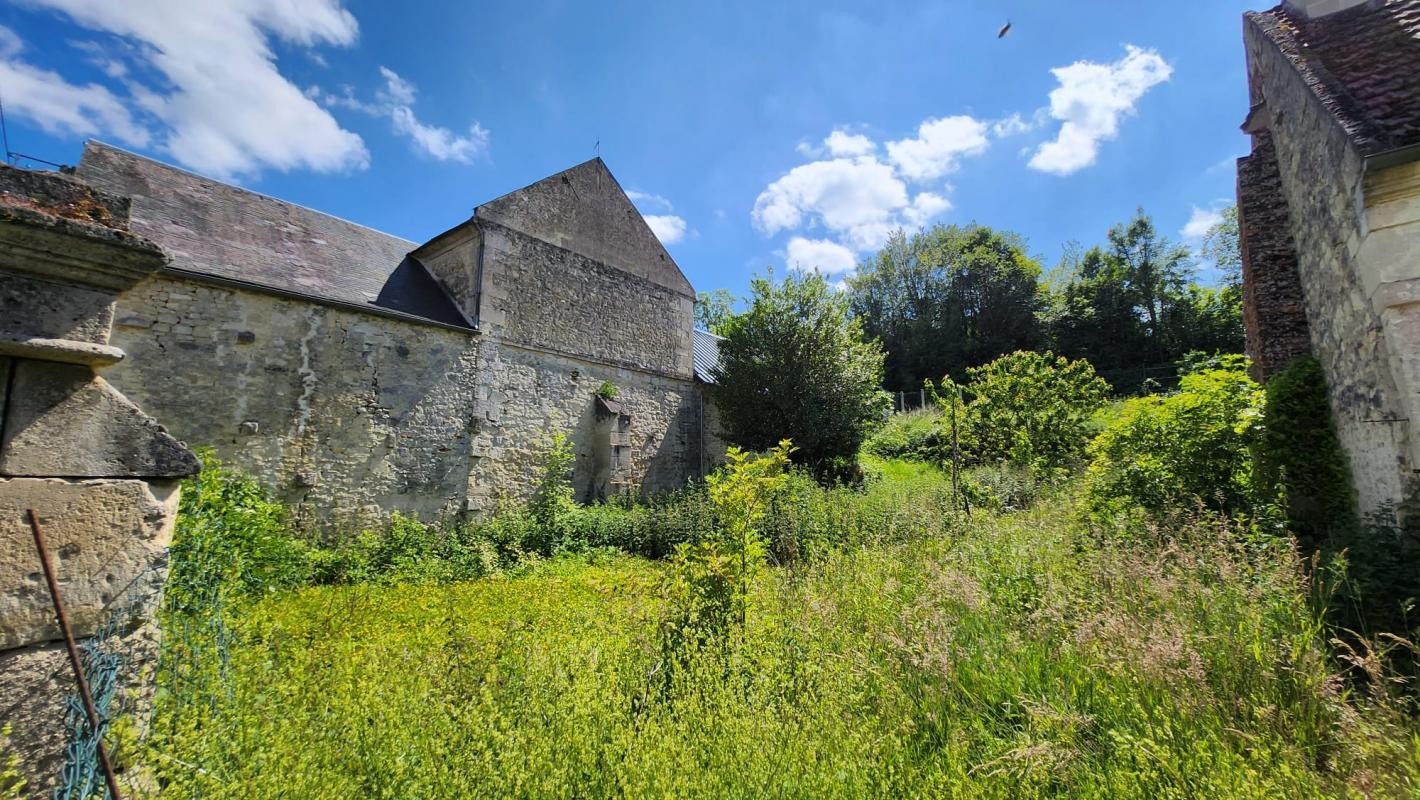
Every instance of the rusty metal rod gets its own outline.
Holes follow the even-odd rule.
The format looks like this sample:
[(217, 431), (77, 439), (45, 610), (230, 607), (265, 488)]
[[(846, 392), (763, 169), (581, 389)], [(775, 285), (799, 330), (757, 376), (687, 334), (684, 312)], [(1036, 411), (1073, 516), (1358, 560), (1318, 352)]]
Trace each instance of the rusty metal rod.
[(104, 773), (111, 800), (122, 800), (122, 795), (118, 787), (114, 771), (105, 746), (99, 734), (99, 718), (82, 665), (79, 654), (62, 601), (59, 587), (40, 526), (36, 510), (32, 508), (28, 510), (28, 518), (50, 592), (58, 622), (64, 637), (69, 659), (96, 742), (99, 761)]

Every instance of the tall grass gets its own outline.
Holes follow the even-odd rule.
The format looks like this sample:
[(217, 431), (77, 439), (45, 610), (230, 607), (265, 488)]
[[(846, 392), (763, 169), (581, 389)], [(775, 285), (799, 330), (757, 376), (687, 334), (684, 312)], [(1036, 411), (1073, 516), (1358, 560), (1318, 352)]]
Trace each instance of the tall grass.
[[(744, 630), (727, 650), (691, 652), (670, 671), (659, 632), (666, 615), (667, 564), (583, 546), (503, 565), (482, 579), (455, 582), (379, 580), (242, 593), (223, 611), (222, 648), (203, 647), (206, 627), (168, 628), (168, 648), (220, 661), (220, 668), (187, 673), (208, 682), (170, 682), (153, 727), (150, 764), (166, 796), (215, 798), (670, 797), (1087, 797), (1194, 798), (1414, 796), (1420, 783), (1420, 740), (1407, 701), (1380, 681), (1364, 692), (1341, 681), (1307, 585), (1287, 543), (1204, 519), (1187, 519), (1116, 541), (1078, 528), (1069, 497), (1021, 513), (960, 517), (941, 474), (889, 464), (864, 490), (828, 489), (790, 480), (761, 528), (776, 568), (758, 571), (747, 597)], [(593, 510), (602, 528), (667, 542), (718, 522), (698, 492), (656, 507)]]

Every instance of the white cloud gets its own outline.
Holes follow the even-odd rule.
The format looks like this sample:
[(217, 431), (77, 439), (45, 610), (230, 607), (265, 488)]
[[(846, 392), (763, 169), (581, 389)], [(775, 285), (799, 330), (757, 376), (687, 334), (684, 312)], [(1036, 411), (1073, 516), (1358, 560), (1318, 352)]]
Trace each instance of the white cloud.
[(991, 126), (992, 134), (998, 138), (1004, 138), (1029, 132), (1045, 122), (1046, 113), (1044, 109), (1040, 109), (1032, 120), (1028, 121), (1018, 112), (993, 122)]
[(923, 181), (940, 177), (956, 170), (960, 157), (979, 154), (988, 146), (988, 125), (969, 116), (959, 115), (937, 119), (929, 119), (920, 124), (917, 137), (891, 142), (886, 145), (889, 158), (906, 178), (915, 181)]
[(855, 250), (869, 249), (880, 244), (892, 229), (899, 226), (898, 212), (910, 206), (907, 188), (891, 166), (870, 156), (853, 159), (843, 158), (811, 162), (796, 167), (770, 185), (758, 196), (751, 216), (755, 225), (766, 234), (819, 224), (846, 239)]
[(133, 116), (123, 102), (108, 89), (97, 84), (78, 85), (70, 83), (57, 73), (31, 66), (18, 58), (24, 46), (18, 34), (0, 25), (0, 83), (8, 113), (25, 118), (51, 134), (82, 136), (110, 135), (127, 144), (144, 147), (150, 140), (150, 134)]
[(868, 136), (859, 134), (850, 134), (841, 130), (834, 130), (829, 136), (824, 139), (823, 143), (829, 155), (835, 157), (849, 157), (865, 155), (873, 152), (877, 146)]
[(1051, 70), (1060, 85), (1050, 93), (1050, 116), (1063, 122), (1055, 138), (1039, 146), (1028, 164), (1033, 169), (1059, 175), (1069, 175), (1096, 162), (1100, 141), (1115, 139), (1121, 119), (1134, 112), (1134, 106), (1150, 88), (1171, 78), (1172, 68), (1157, 52), (1127, 44), (1125, 57), (1110, 64), (1081, 61)]
[(343, 86), (340, 95), (326, 92), (317, 87), (307, 88), (307, 96), (327, 106), (355, 110), (372, 116), (389, 118), (396, 133), (408, 138), (418, 153), (443, 161), (452, 161), (469, 164), (487, 152), (490, 142), (490, 133), (476, 121), (471, 124), (466, 135), (460, 135), (447, 128), (425, 124), (418, 119), (413, 109), (417, 93), (415, 85), (385, 66), (380, 66), (379, 71), (385, 84), (376, 91), (374, 101), (368, 102), (359, 99), (350, 86)]
[(852, 250), (838, 243), (824, 239), (812, 239), (796, 236), (789, 240), (786, 251), (786, 261), (789, 266), (795, 268), (816, 271), (829, 276), (839, 275), (853, 269), (857, 262), (857, 256)]
[[(662, 196), (633, 189), (626, 192), (627, 195), (642, 213), (643, 218), (656, 236), (665, 245), (676, 244), (687, 237), (696, 235), (683, 217), (673, 214), (674, 208), (670, 200)], [(664, 213), (647, 213), (648, 210)]]
[(674, 215), (643, 215), (643, 218), (656, 236), (663, 244), (668, 245), (678, 243), (684, 239), (688, 230), (687, 222), (682, 218)]
[(669, 200), (661, 196), (632, 189), (626, 192), (629, 199), (641, 209), (649, 208), (668, 212), (674, 209)]
[(1197, 240), (1201, 239), (1216, 225), (1222, 222), (1222, 214), (1220, 209), (1202, 209), (1194, 206), (1188, 221), (1181, 230), (1181, 234), (1184, 238)]
[[(136, 0), (120, 3), (103, 0), (29, 0), (31, 4), (64, 12), (79, 25), (132, 39), (140, 45), (135, 51), (167, 80), (162, 90), (129, 83), (129, 90), (137, 107), (166, 123), (158, 146), (182, 164), (225, 179), (266, 169), (334, 171), (366, 167), (369, 156), (359, 136), (342, 128), (331, 115), (278, 72), (269, 37), (302, 47), (353, 45), (359, 32), (355, 18), (336, 0), (307, 0), (299, 3), (264, 0), (230, 0), (202, 2), (187, 0)], [(123, 119), (110, 112), (100, 133), (124, 136), (115, 124)]]

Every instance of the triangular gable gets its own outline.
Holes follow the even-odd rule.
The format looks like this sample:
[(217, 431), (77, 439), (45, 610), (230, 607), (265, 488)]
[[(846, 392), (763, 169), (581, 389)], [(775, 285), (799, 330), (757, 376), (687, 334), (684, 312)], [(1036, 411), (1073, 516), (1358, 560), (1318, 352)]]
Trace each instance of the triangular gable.
[(551, 243), (610, 266), (623, 270), (688, 297), (694, 297), (692, 286), (600, 158), (595, 158), (479, 206), (475, 212), (476, 219), (489, 221)]

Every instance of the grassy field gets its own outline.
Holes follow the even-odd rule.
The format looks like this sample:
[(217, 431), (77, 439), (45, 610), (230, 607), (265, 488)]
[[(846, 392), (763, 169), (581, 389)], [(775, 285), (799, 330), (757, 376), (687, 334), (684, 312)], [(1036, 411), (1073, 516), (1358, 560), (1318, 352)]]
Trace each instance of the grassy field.
[(824, 491), (821, 513), (781, 507), (780, 528), (865, 507), (899, 535), (849, 539), (812, 557), (758, 571), (748, 599), (747, 624), (718, 645), (667, 657), (664, 632), (667, 564), (602, 550), (528, 562), (483, 579), (452, 583), (373, 582), (272, 592), (226, 609), (219, 651), (188, 652), (197, 665), (161, 697), (147, 759), (171, 797), (241, 798), (688, 797), (1049, 797), (1174, 798), (1415, 796), (1420, 782), (1420, 736), (1399, 699), (1341, 679), (1306, 585), (1284, 540), (1257, 540), (1218, 523), (1196, 521), (1106, 542), (1079, 527), (1068, 490), (1027, 511), (957, 520), (941, 509), (945, 477), (922, 465), (878, 462), (881, 480), (868, 492)]

